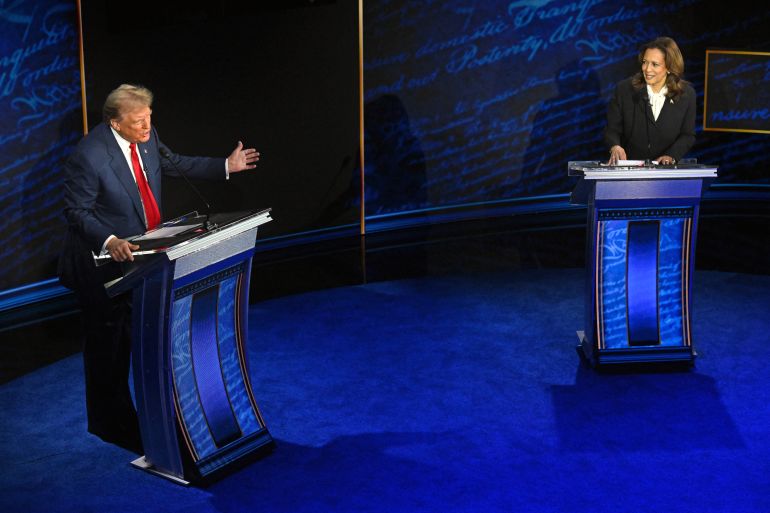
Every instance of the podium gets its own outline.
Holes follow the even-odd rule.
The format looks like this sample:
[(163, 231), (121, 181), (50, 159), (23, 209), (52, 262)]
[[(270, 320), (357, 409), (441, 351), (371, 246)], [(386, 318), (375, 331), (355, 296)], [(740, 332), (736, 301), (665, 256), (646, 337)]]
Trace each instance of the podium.
[(133, 263), (125, 267), (123, 276), (105, 285), (110, 296), (133, 290), (132, 325), (132, 361), (135, 399), (145, 455), (131, 462), (137, 467), (181, 483), (206, 482), (272, 448), (274, 444), (258, 408), (251, 388), (246, 355), (248, 297), (251, 263), (258, 226), (271, 221), (269, 209), (260, 212), (218, 215), (210, 219), (192, 214), (164, 223), (157, 229), (130, 240), (140, 246)]
[(682, 362), (692, 364), (696, 356), (691, 334), (692, 280), (700, 199), (704, 190), (716, 176), (717, 167), (708, 165), (646, 166), (642, 165), (610, 166), (597, 162), (579, 161), (568, 164), (568, 174), (579, 178), (571, 197), (571, 203), (587, 205), (586, 275), (585, 294), (585, 326), (578, 333), (578, 352), (594, 367), (615, 364), (650, 362)]

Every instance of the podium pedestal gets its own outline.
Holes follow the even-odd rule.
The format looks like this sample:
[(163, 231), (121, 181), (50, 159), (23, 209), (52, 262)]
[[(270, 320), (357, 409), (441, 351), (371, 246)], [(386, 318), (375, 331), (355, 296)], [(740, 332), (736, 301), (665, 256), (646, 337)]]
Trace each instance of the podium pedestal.
[(716, 178), (716, 166), (700, 165), (657, 167), (613, 167), (594, 162), (569, 162), (569, 175), (580, 177), (571, 198), (571, 203), (586, 204), (588, 208), (586, 255), (585, 326), (578, 334), (580, 352), (593, 366), (643, 362), (693, 362), (696, 356), (691, 335), (691, 290), (700, 197), (709, 180)]
[(182, 233), (162, 239), (135, 239), (142, 249), (123, 277), (106, 285), (111, 296), (133, 289), (132, 338), (132, 361), (135, 397), (145, 456), (134, 461), (135, 466), (182, 483), (208, 481), (272, 448), (274, 444), (257, 406), (250, 382), (246, 357), (248, 298), (251, 263), (258, 226), (271, 220), (268, 210), (227, 220), (213, 229), (183, 218), (165, 223), (162, 228), (183, 229)]

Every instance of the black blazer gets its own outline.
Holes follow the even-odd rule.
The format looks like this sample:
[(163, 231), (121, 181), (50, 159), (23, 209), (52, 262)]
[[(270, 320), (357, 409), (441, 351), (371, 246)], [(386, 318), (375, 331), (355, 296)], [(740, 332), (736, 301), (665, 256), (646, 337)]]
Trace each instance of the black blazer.
[(628, 159), (639, 160), (649, 159), (654, 160), (663, 155), (668, 155), (677, 160), (682, 159), (695, 142), (695, 92), (689, 84), (684, 84), (683, 94), (674, 99), (667, 98), (657, 120), (654, 118), (645, 86), (638, 90), (634, 89), (631, 77), (617, 84), (614, 95), (608, 106), (607, 123), (604, 136), (605, 143), (608, 148), (618, 144), (625, 149)]

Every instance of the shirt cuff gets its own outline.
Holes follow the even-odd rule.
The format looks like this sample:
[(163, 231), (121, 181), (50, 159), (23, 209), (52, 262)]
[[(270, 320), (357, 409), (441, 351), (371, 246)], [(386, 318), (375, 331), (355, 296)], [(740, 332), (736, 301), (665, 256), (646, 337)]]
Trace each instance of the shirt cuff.
[(227, 180), (229, 180), (229, 167), (228, 160), (226, 157), (225, 162), (226, 181)]
[(108, 254), (106, 248), (108, 243), (113, 239), (118, 238), (114, 235), (110, 235), (105, 241), (102, 246), (101, 253), (100, 251), (100, 256)]

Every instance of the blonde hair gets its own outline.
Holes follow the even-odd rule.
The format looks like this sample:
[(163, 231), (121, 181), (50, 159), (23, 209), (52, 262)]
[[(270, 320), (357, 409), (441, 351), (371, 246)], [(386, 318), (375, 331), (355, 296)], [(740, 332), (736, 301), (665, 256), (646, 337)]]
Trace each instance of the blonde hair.
[(108, 122), (114, 119), (120, 120), (124, 112), (137, 107), (151, 107), (153, 100), (153, 95), (151, 91), (143, 86), (130, 84), (122, 84), (108, 94), (103, 107), (103, 121)]
[[(644, 59), (645, 52), (650, 49), (657, 49), (663, 53), (666, 67), (669, 72), (666, 77), (667, 97), (674, 98), (680, 96), (683, 92), (683, 85), (688, 82), (683, 79), (684, 71), (684, 58), (676, 42), (671, 37), (659, 37), (641, 46), (638, 55), (638, 61), (641, 66)], [(633, 77), (632, 83), (634, 87), (638, 89), (646, 84), (641, 70)]]

